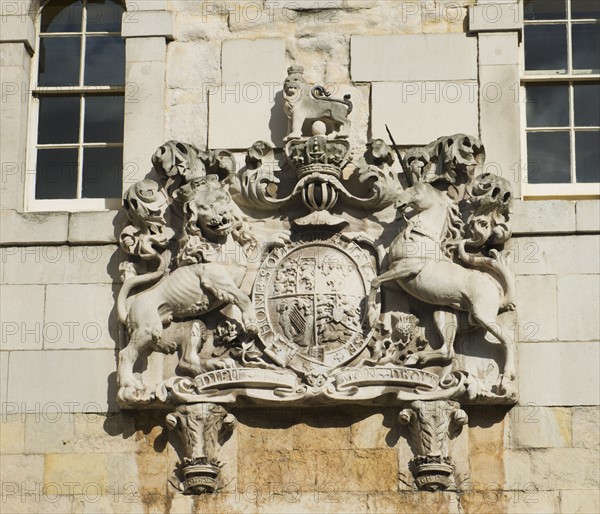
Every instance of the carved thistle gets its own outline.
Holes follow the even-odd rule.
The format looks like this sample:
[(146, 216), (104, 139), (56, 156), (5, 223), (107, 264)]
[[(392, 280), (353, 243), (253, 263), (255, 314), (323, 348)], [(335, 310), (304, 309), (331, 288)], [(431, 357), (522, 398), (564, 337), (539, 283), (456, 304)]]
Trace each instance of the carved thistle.
[[(167, 141), (151, 157), (158, 180), (140, 180), (125, 193), (124, 206), (130, 222), (120, 236), (120, 245), (129, 257), (121, 266), (123, 283), (116, 302), (119, 317), (129, 337), (118, 358), (118, 401), (123, 408), (171, 408), (167, 423), (179, 433), (186, 453), (181, 466), (186, 492), (211, 492), (218, 482), (218, 435), (234, 422), (223, 406), (249, 405), (276, 406), (363, 404), (400, 407), (401, 420), (413, 428), (417, 456), (413, 462), (418, 487), (429, 490), (454, 487), (447, 443), (453, 425), (467, 422), (460, 405), (516, 402), (515, 344), (506, 325), (514, 324), (514, 285), (504, 246), (511, 236), (510, 215), (511, 190), (506, 180), (480, 170), (486, 156), (483, 144), (474, 136), (459, 134), (441, 137), (427, 145), (404, 150), (377, 137), (363, 147), (350, 144), (352, 104), (349, 97), (335, 98), (322, 86), (308, 84), (301, 67), (290, 67), (283, 91), (290, 132), (282, 149), (259, 140), (245, 152), (200, 149), (186, 142)], [(147, 356), (155, 352), (178, 355), (153, 363), (153, 373), (143, 368)]]

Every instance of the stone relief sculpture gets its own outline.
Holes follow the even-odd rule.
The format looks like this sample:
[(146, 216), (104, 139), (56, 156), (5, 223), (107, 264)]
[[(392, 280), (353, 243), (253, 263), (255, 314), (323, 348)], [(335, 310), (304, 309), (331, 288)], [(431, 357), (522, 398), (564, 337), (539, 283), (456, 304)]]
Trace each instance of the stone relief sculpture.
[[(121, 247), (131, 258), (121, 266), (123, 283), (117, 302), (119, 318), (128, 331), (129, 343), (120, 351), (118, 367), (119, 401), (123, 408), (168, 408), (167, 425), (178, 433), (182, 443), (181, 490), (188, 493), (210, 492), (220, 487), (218, 452), (222, 438), (236, 423), (228, 409), (240, 404), (286, 408), (299, 405), (367, 404), (398, 407), (399, 422), (410, 427), (416, 458), (411, 462), (415, 488), (426, 490), (457, 488), (448, 442), (468, 419), (461, 406), (486, 403), (511, 404), (516, 402), (515, 344), (505, 326), (514, 318), (513, 281), (502, 246), (510, 239), (510, 186), (503, 178), (479, 172), (486, 156), (483, 144), (475, 137), (463, 134), (444, 136), (426, 146), (404, 149), (376, 138), (363, 148), (351, 147), (348, 139), (350, 99), (335, 100), (320, 86), (309, 87), (299, 67), (291, 67), (284, 85), (289, 131), (282, 153), (259, 140), (243, 156), (226, 150), (201, 150), (185, 142), (168, 141), (151, 158), (161, 183), (143, 179), (126, 192), (123, 204), (131, 221), (120, 236)], [(162, 363), (162, 378), (143, 371), (143, 358), (153, 352), (179, 355)]]
[(300, 66), (293, 66), (288, 69), (288, 76), (285, 80), (283, 85), (285, 100), (285, 112), (289, 119), (287, 140), (307, 135), (305, 125), (310, 129), (313, 123), (317, 121), (324, 125), (330, 134), (340, 137), (348, 137), (350, 126), (348, 116), (352, 111), (352, 104), (350, 100), (350, 95), (346, 95), (343, 100), (331, 98), (331, 94), (323, 86), (316, 86), (310, 87), (303, 75), (304, 69)]

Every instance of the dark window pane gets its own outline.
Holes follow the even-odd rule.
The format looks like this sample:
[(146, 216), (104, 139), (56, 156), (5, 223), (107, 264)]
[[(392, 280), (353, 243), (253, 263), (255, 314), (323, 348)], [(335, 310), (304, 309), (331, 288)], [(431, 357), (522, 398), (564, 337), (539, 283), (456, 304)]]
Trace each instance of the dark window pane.
[(87, 38), (86, 47), (85, 82), (86, 85), (124, 85), (125, 71), (125, 44), (123, 40), (120, 36), (96, 36)]
[(121, 32), (121, 19), (124, 10), (120, 4), (114, 0), (88, 0), (87, 5), (87, 32)]
[(80, 55), (81, 37), (51, 37), (53, 38), (40, 37), (39, 70), (38, 82), (39, 86), (70, 86), (79, 84)]
[(600, 182), (600, 132), (576, 132), (575, 136), (576, 140), (576, 181), (582, 183), (595, 183)]
[(74, 199), (77, 195), (77, 183), (78, 149), (39, 149), (37, 155), (36, 182), (36, 190), (35, 195), (36, 199)]
[(568, 132), (554, 132), (550, 133), (527, 133), (527, 168), (528, 182), (532, 184), (565, 183), (571, 183), (570, 166), (570, 141)]
[(84, 149), (83, 173), (82, 182), (82, 198), (120, 198), (122, 194), (122, 147), (114, 148), (88, 148)]
[(575, 126), (600, 126), (600, 82), (574, 84)]
[(124, 109), (124, 100), (123, 95), (85, 95), (85, 115), (84, 142), (123, 142)]
[(44, 96), (39, 98), (38, 144), (55, 144), (78, 143), (79, 139), (80, 105), (80, 95), (69, 95), (67, 96)]
[(73, 1), (55, 0), (48, 3), (42, 10), (41, 27), (41, 32), (81, 32), (82, 24), (82, 4), (81, 0)]
[(565, 74), (567, 67), (566, 25), (532, 25), (524, 27), (525, 35), (525, 69), (529, 71), (559, 71)]
[(526, 86), (526, 96), (527, 126), (532, 127), (569, 126), (569, 112), (568, 83), (553, 83), (551, 84), (531, 84)]
[(543, 20), (566, 19), (566, 7), (565, 0), (526, 0), (524, 6), (524, 20)]
[(600, 25), (594, 24), (576, 24), (572, 26), (572, 38), (573, 70), (598, 70), (600, 67)]
[(571, 17), (574, 19), (585, 19), (600, 18), (600, 1), (596, 0), (571, 0)]

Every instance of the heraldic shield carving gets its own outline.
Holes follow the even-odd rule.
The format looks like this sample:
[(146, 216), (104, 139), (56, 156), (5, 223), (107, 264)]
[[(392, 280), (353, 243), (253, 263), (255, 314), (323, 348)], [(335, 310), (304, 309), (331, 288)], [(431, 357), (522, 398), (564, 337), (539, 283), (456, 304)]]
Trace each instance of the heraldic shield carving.
[[(507, 180), (481, 170), (485, 157), (484, 146), (476, 137), (462, 134), (441, 137), (424, 147), (403, 148), (376, 138), (362, 148), (350, 145), (351, 97), (335, 98), (324, 88), (307, 84), (301, 67), (291, 67), (283, 87), (289, 130), (284, 149), (276, 149), (259, 140), (243, 154), (225, 150), (201, 150), (185, 142), (167, 141), (151, 158), (160, 183), (147, 179), (136, 183), (125, 193), (124, 206), (130, 222), (120, 235), (120, 246), (130, 257), (121, 266), (123, 284), (117, 302), (119, 318), (128, 332), (128, 342), (118, 356), (118, 401), (123, 408), (168, 408), (167, 425), (180, 436), (182, 451), (179, 488), (186, 493), (208, 493), (220, 487), (218, 451), (223, 437), (236, 427), (230, 408), (240, 406), (380, 405), (398, 407), (399, 422), (409, 427), (416, 455), (411, 464), (415, 489), (432, 490), (457, 488), (447, 442), (468, 421), (462, 405), (516, 403), (515, 350), (510, 327), (515, 323), (513, 283), (503, 246), (512, 235), (509, 222), (511, 193)], [(162, 361), (147, 357), (156, 352), (168, 355)]]

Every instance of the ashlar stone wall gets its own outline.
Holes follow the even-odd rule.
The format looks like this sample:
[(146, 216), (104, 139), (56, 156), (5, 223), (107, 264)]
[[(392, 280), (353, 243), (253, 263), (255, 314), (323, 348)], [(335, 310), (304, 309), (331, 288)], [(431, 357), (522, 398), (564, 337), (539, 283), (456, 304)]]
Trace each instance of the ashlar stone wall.
[[(427, 493), (413, 491), (408, 465), (412, 452), (392, 408), (235, 409), (239, 425), (223, 448), (223, 489), (213, 496), (185, 497), (169, 483), (178, 459), (177, 447), (165, 427), (164, 412), (121, 412), (116, 404), (116, 354), (125, 341), (113, 307), (119, 284), (118, 264), (123, 260), (114, 240), (125, 220), (117, 212), (24, 213), (28, 99), (21, 86), (29, 83), (30, 58), (34, 56), (36, 3), (2, 1), (0, 58), (2, 67), (1, 344), (1, 512), (114, 513), (327, 513), (472, 513), (594, 513), (600, 511), (599, 408), (600, 343), (599, 306), (600, 202), (596, 199), (517, 200), (514, 206), (513, 268), (517, 276), (519, 385), (520, 403), (515, 407), (470, 407), (468, 426), (451, 443), (461, 492)], [(130, 16), (122, 31), (127, 40), (127, 83), (136, 93), (126, 101), (124, 188), (151, 172), (150, 156), (160, 143), (173, 138), (204, 147), (240, 150), (261, 138), (281, 148), (286, 120), (281, 110), (281, 85), (289, 65), (303, 65), (308, 80), (326, 84), (339, 96), (350, 92), (355, 106), (351, 142), (363, 144), (374, 137), (385, 137), (384, 123), (402, 145), (426, 144), (441, 135), (463, 132), (479, 135), (486, 145), (488, 169), (510, 180), (519, 199), (521, 179), (520, 6), (512, 2), (351, 0), (241, 1), (141, 0), (127, 2)], [(160, 378), (163, 360), (151, 357), (147, 367)]]

